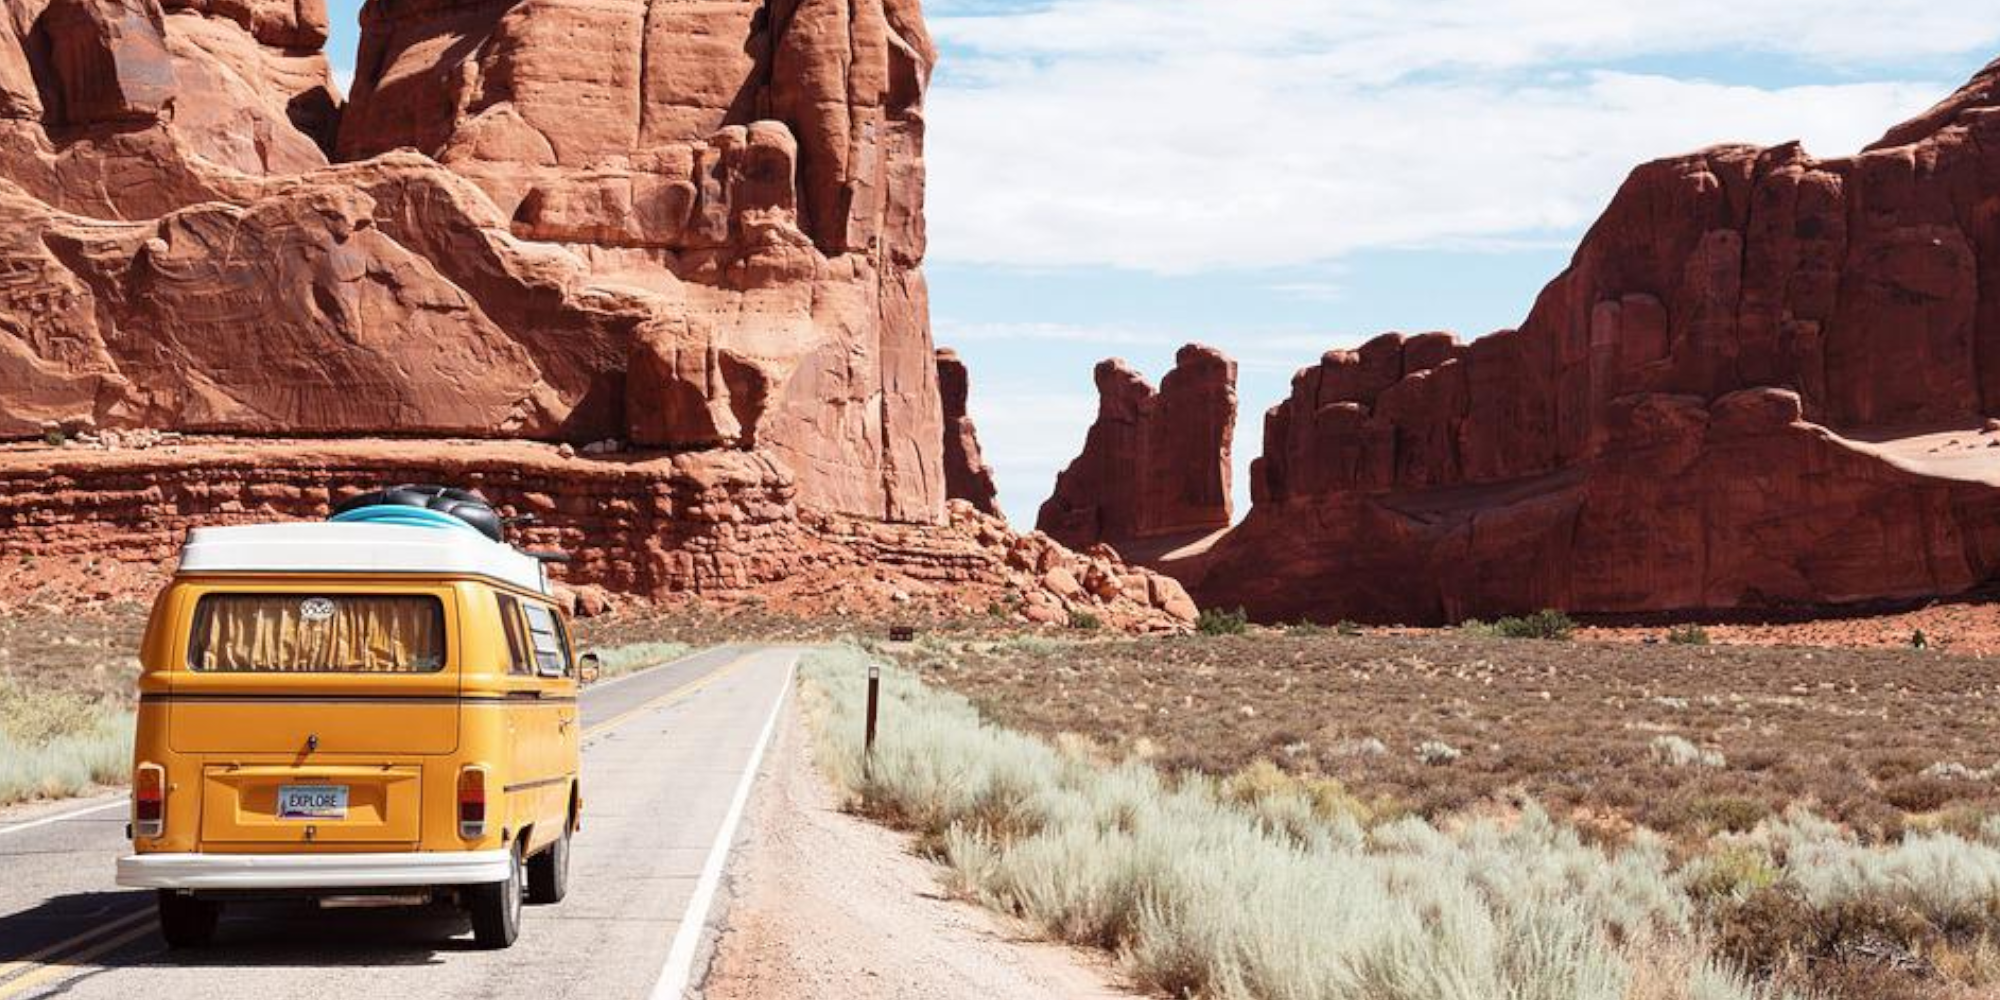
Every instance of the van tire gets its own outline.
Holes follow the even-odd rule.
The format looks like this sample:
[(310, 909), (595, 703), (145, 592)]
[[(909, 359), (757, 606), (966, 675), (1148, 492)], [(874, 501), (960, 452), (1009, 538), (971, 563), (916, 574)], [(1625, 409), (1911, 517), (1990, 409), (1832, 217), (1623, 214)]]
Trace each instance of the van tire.
[(200, 899), (170, 890), (160, 890), (158, 894), (158, 916), (163, 937), (170, 948), (181, 949), (205, 947), (212, 942), (222, 907), (218, 902)]
[(551, 845), (540, 854), (530, 859), (528, 866), (528, 900), (536, 904), (552, 904), (561, 902), (566, 896), (569, 873), (571, 846), (570, 824), (564, 822), (561, 834)]
[(496, 950), (511, 947), (519, 936), (524, 888), (523, 867), (518, 840), (517, 847), (509, 852), (511, 877), (501, 882), (471, 886), (466, 890), (465, 899), (473, 927), (475, 944), (481, 949)]

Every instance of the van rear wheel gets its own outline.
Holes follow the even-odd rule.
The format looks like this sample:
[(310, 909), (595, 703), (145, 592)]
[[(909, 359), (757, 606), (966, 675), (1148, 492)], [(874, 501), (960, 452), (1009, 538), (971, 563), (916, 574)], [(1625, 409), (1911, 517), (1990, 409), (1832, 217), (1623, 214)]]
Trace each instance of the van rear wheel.
[(221, 913), (221, 904), (168, 890), (160, 890), (158, 894), (158, 914), (162, 935), (169, 946), (176, 949), (204, 947), (211, 943)]
[(482, 949), (505, 949), (518, 939), (524, 891), (524, 874), (519, 841), (509, 853), (509, 878), (502, 882), (471, 886), (466, 892), (466, 904), (473, 925), (475, 944)]
[(528, 880), (529, 900), (537, 904), (551, 904), (560, 902), (566, 897), (570, 863), (571, 835), (569, 824), (565, 823), (561, 834), (551, 846), (528, 862)]

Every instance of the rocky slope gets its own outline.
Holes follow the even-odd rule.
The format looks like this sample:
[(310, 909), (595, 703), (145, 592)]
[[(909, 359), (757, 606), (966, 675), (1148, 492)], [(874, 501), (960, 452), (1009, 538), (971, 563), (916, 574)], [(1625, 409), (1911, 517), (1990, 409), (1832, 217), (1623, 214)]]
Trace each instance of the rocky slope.
[(1437, 622), (1550, 607), (1592, 612), (1825, 604), (1960, 593), (2000, 574), (2000, 439), (1986, 422), (2000, 411), (2000, 62), (1953, 97), (1854, 158), (1817, 160), (1798, 147), (1719, 147), (1638, 167), (1521, 326), (1465, 344), (1446, 334), (1381, 337), (1353, 351), (1334, 351), (1295, 377), (1289, 398), (1266, 414), (1249, 517), (1196, 562), (1172, 566), (1204, 604), (1245, 607), (1267, 621), (1311, 617)]
[[(886, 523), (963, 539), (962, 514), (948, 508), (947, 442), (976, 454), (970, 423), (945, 420), (924, 287), (923, 97), (935, 56), (916, 0), (367, 0), (353, 99), (336, 94), (322, 50), (329, 25), (322, 0), (13, 0), (0, 13), (0, 441), (189, 434), (186, 456), (136, 478), (117, 463), (80, 462), (73, 448), (12, 448), (0, 561), (108, 550), (163, 555), (162, 529), (245, 512), (312, 516), (325, 506), (327, 482), (360, 487), (376, 476), (448, 480), (475, 471), (522, 494), (642, 511), (604, 521), (569, 508), (584, 581), (646, 594), (832, 580), (866, 569), (875, 551), (836, 525)], [(387, 437), (531, 442), (582, 449), (557, 472), (512, 444), (471, 470), (442, 450), (393, 448)], [(376, 451), (298, 462), (301, 443), (231, 444), (233, 460), (202, 449), (197, 436), (345, 439)], [(212, 457), (229, 470), (212, 506), (200, 487)], [(1003, 561), (1021, 540), (1007, 534), (988, 555)], [(1173, 621), (1148, 596), (1148, 622)]]
[(1081, 453), (1059, 474), (1053, 494), (1039, 509), (1037, 527), (1067, 545), (1082, 547), (1102, 542), (1127, 550), (1146, 549), (1204, 535), (1229, 525), (1231, 518), (1230, 450), (1236, 412), (1236, 364), (1212, 348), (1190, 344), (1178, 351), (1175, 365), (1156, 389), (1118, 358), (1100, 363), (1094, 371), (1100, 406)]

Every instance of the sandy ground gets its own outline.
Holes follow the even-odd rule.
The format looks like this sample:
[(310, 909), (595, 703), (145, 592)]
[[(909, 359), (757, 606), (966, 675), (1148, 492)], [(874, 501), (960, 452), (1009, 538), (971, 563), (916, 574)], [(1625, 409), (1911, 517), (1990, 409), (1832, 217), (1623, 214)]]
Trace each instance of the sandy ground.
[(837, 811), (833, 794), (811, 762), (810, 740), (795, 706), (770, 752), (772, 761), (752, 805), (748, 831), (732, 866), (728, 912), (702, 994), (706, 1000), (905, 1000), (970, 997), (1004, 1000), (1084, 1000), (1132, 996), (1118, 988), (1108, 963), (1080, 951), (1033, 940), (982, 908), (942, 897), (936, 866), (910, 854), (904, 836)]

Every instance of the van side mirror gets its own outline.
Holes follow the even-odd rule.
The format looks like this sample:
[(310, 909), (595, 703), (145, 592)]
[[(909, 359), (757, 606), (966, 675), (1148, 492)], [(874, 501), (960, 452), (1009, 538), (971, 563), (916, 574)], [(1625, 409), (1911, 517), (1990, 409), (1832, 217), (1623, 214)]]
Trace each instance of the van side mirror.
[(591, 684), (596, 682), (601, 674), (602, 663), (601, 658), (597, 652), (593, 651), (584, 653), (580, 659), (579, 679), (583, 684)]

